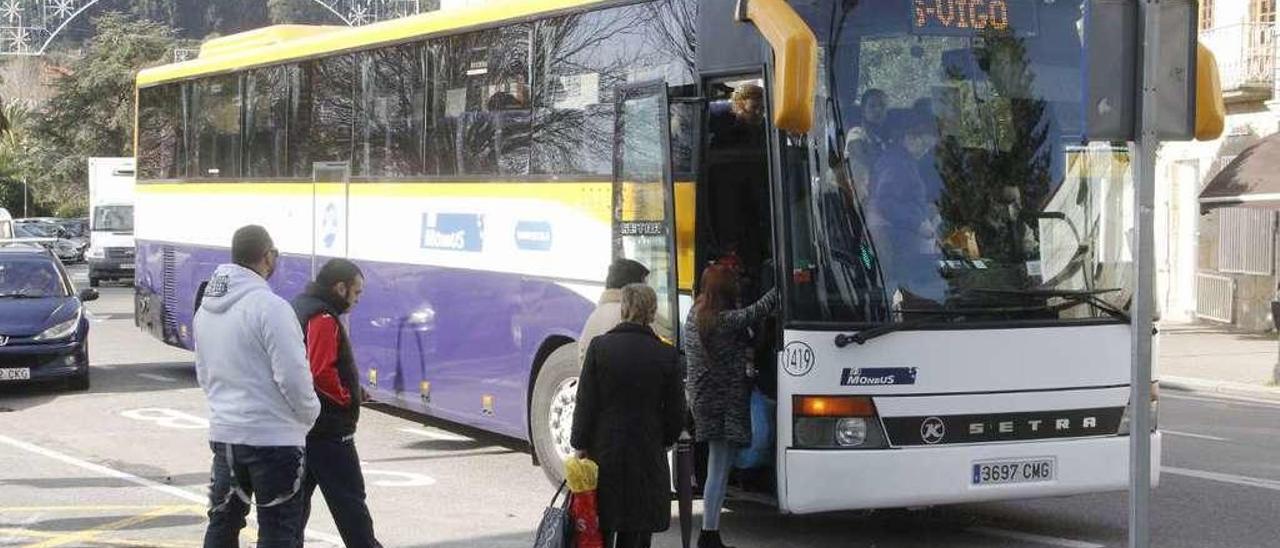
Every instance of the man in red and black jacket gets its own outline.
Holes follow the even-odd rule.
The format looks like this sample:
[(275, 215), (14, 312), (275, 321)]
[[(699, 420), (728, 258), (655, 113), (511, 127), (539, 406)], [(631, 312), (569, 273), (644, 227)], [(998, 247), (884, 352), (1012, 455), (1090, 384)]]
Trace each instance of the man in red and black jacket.
[(381, 547), (374, 535), (371, 518), (367, 507), (364, 483), (354, 439), (361, 404), (365, 399), (349, 339), (339, 318), (358, 302), (364, 287), (364, 276), (355, 264), (345, 259), (332, 259), (323, 266), (306, 292), (292, 302), (305, 336), (307, 354), (316, 390), (321, 403), (321, 414), (306, 439), (307, 470), (304, 485), (304, 526), (310, 512), (310, 500), (317, 485), (323, 494), (345, 545), (349, 548)]

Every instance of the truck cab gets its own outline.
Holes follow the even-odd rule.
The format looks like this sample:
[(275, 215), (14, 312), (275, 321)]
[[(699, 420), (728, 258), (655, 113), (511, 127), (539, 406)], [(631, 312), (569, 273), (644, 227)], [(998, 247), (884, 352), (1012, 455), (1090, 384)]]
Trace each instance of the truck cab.
[(90, 220), (90, 246), (87, 255), (89, 266), (89, 282), (91, 287), (98, 287), (103, 280), (133, 279), (135, 270), (135, 246), (133, 230), (134, 189), (135, 181), (135, 158), (89, 158)]

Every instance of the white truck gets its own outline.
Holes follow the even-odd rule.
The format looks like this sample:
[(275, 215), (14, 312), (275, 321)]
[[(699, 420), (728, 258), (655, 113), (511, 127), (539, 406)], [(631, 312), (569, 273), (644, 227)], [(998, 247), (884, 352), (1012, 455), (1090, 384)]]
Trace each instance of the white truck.
[(91, 287), (98, 287), (102, 280), (133, 279), (135, 270), (135, 245), (133, 231), (133, 219), (135, 188), (135, 159), (131, 157), (114, 158), (108, 157), (88, 158), (90, 245), (87, 255), (89, 266), (89, 282)]

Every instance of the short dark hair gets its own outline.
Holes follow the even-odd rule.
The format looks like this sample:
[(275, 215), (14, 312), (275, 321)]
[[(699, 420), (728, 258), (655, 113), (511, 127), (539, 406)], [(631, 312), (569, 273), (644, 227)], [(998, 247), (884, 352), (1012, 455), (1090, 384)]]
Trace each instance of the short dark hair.
[(273, 247), (273, 241), (266, 229), (259, 225), (247, 225), (239, 229), (234, 233), (232, 243), (232, 258), (234, 263), (240, 266), (248, 268), (262, 260)]
[(606, 289), (620, 289), (630, 284), (637, 283), (643, 283), (650, 271), (645, 266), (638, 262), (633, 260), (621, 258), (616, 260), (610, 265), (606, 282)]
[(362, 271), (356, 264), (349, 260), (341, 258), (334, 258), (325, 263), (317, 274), (315, 282), (317, 286), (328, 289), (340, 282), (350, 284), (358, 277), (363, 277)]

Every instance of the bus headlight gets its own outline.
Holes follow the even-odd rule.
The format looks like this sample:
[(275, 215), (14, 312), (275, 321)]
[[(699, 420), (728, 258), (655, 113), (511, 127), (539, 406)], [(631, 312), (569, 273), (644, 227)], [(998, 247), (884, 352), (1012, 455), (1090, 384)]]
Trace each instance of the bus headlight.
[(888, 445), (872, 399), (865, 397), (812, 396), (796, 396), (793, 400), (793, 442), (795, 447), (801, 449), (869, 449), (884, 448)]
[[(1151, 387), (1151, 398), (1147, 410), (1149, 416), (1151, 431), (1154, 432), (1158, 429), (1158, 419), (1159, 385), (1158, 381), (1153, 381)], [(1130, 404), (1126, 406), (1116, 435), (1125, 436), (1130, 435), (1131, 421), (1131, 415), (1134, 406)]]
[(843, 418), (836, 421), (835, 436), (837, 444), (843, 447), (854, 447), (862, 445), (866, 441), (867, 435), (867, 423), (865, 418)]

